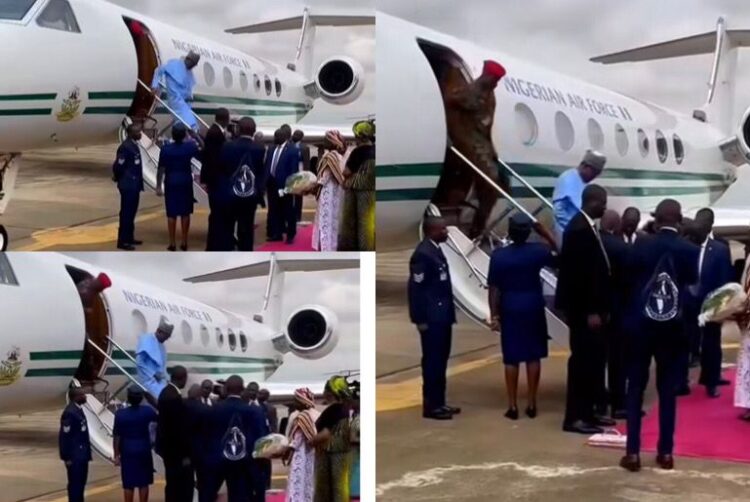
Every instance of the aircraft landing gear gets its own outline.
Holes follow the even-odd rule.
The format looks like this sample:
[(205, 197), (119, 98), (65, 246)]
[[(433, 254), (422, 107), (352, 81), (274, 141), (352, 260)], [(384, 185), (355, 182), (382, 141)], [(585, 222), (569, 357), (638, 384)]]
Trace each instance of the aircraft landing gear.
[(4, 226), (0, 225), (0, 252), (6, 251), (8, 247), (9, 240), (7, 232)]

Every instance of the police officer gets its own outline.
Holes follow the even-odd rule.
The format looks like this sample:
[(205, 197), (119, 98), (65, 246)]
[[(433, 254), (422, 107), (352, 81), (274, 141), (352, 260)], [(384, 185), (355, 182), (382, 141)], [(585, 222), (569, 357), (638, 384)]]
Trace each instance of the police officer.
[(131, 124), (127, 129), (128, 138), (119, 146), (116, 159), (113, 168), (113, 179), (117, 183), (121, 198), (121, 206), (120, 210), (117, 248), (128, 251), (134, 250), (136, 246), (143, 243), (134, 238), (134, 222), (138, 209), (140, 194), (143, 190), (142, 164), (139, 143), (142, 133), (142, 127), (138, 124)]
[(69, 403), (61, 417), (61, 425), (59, 435), (59, 446), (60, 458), (66, 465), (68, 483), (67, 488), (69, 502), (83, 502), (88, 473), (88, 464), (92, 460), (87, 421), (81, 406), (86, 402), (86, 395), (81, 387), (70, 388), (69, 395)]
[(459, 408), (447, 406), (445, 402), (447, 364), (451, 348), (452, 326), (456, 321), (450, 275), (447, 260), (440, 247), (440, 243), (446, 242), (448, 236), (445, 222), (442, 218), (428, 216), (423, 225), (425, 238), (417, 247), (410, 260), (410, 273), (408, 287), (410, 314), (411, 321), (416, 325), (420, 335), (422, 351), (423, 399), (423, 417), (438, 420), (448, 420), (460, 412)]

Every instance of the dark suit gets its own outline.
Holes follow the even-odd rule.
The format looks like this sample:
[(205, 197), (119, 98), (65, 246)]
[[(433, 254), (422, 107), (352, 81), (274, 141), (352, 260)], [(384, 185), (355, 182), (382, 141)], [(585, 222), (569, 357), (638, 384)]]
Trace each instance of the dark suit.
[(62, 413), (59, 435), (59, 452), (60, 458), (66, 465), (68, 483), (67, 488), (69, 502), (84, 502), (84, 492), (87, 481), (88, 465), (92, 458), (89, 434), (87, 421), (83, 411), (75, 403), (70, 402)]
[(564, 311), (570, 331), (570, 357), (568, 363), (567, 397), (564, 424), (571, 424), (576, 421), (592, 422), (594, 417), (594, 406), (603, 384), (606, 356), (605, 333), (591, 330), (588, 325), (588, 316), (598, 314), (606, 324), (611, 308), (611, 274), (607, 256), (597, 232), (589, 223), (583, 213), (579, 212), (568, 225), (563, 236), (563, 244), (560, 259), (560, 269), (556, 293), (556, 306)]
[[(263, 480), (257, 471), (252, 461), (251, 454), (256, 441), (269, 433), (265, 417), (261, 408), (257, 406), (250, 406), (237, 396), (230, 396), (212, 408), (210, 414), (210, 444), (208, 449), (206, 494), (201, 494), (201, 500), (214, 500), (222, 483), (226, 482), (229, 502), (263, 501), (265, 497), (265, 488)], [(222, 452), (222, 440), (231, 424), (238, 424), (245, 437), (247, 455), (243, 460), (233, 461), (224, 458)]]
[(118, 246), (124, 246), (132, 244), (135, 240), (134, 233), (134, 226), (139, 204), (140, 194), (144, 188), (142, 170), (142, 160), (138, 143), (128, 138), (119, 146), (113, 168), (113, 177), (117, 184), (121, 199), (121, 204), (119, 216)]
[(201, 183), (206, 186), (209, 200), (210, 212), (208, 222), (207, 251), (213, 251), (218, 246), (215, 241), (216, 221), (217, 215), (215, 211), (216, 183), (221, 171), (219, 160), (220, 152), (222, 147), (226, 141), (226, 137), (221, 127), (217, 124), (213, 124), (209, 129), (204, 140), (205, 145), (202, 152), (201, 161), (202, 166), (200, 176)]
[(410, 260), (410, 272), (408, 284), (408, 296), (411, 322), (417, 325), (423, 325), (427, 328), (419, 331), (422, 351), (423, 407), (424, 412), (431, 412), (445, 405), (446, 381), (446, 372), (451, 349), (452, 327), (456, 320), (451, 281), (448, 263), (441, 249), (432, 241), (426, 238), (417, 247)]
[[(705, 242), (705, 249), (702, 255), (702, 263), (699, 262), (700, 275), (697, 289), (698, 297), (697, 305), (700, 306), (705, 299), (710, 293), (732, 281), (734, 273), (732, 266), (730, 249), (728, 245), (718, 240), (710, 239)], [(722, 359), (721, 338), (721, 325), (717, 323), (707, 323), (702, 330), (701, 359), (701, 374), (699, 383), (707, 387), (716, 387), (721, 379), (721, 363)]]
[[(279, 433), (279, 425), (276, 408), (268, 402), (260, 403), (259, 404), (265, 416), (270, 433)], [(259, 473), (264, 481), (266, 489), (271, 489), (272, 473), (272, 463), (270, 459), (256, 459), (256, 466)]]
[(186, 417), (188, 436), (190, 443), (190, 450), (191, 462), (195, 471), (198, 492), (199, 492), (199, 502), (215, 502), (212, 499), (202, 497), (209, 491), (205, 489), (206, 479), (206, 460), (209, 443), (208, 437), (210, 432), (209, 423), (211, 407), (200, 400), (188, 399), (184, 402), (187, 413)]
[[(296, 236), (296, 227), (297, 221), (293, 195), (279, 196), (279, 190), (284, 189), (288, 177), (298, 172), (300, 159), (300, 151), (293, 143), (288, 142), (283, 145), (275, 145), (269, 148), (266, 155), (266, 171), (269, 175), (267, 184), (268, 192), (268, 211), (267, 236), (271, 239), (281, 239), (283, 234), (290, 240)], [(276, 153), (280, 147), (280, 154)]]
[[(255, 215), (258, 205), (262, 200), (267, 178), (263, 164), (264, 148), (248, 137), (241, 137), (225, 144), (221, 149), (219, 162), (220, 166), (220, 172), (217, 183), (217, 203), (220, 207), (220, 219), (217, 223), (218, 228), (217, 247), (224, 251), (234, 250), (234, 236), (236, 230), (237, 238), (237, 248), (241, 251), (252, 251), (254, 246)], [(252, 172), (255, 177), (255, 195), (244, 198), (237, 196), (234, 191), (234, 176), (243, 160), (250, 159)]]
[(651, 279), (660, 260), (667, 254), (671, 254), (674, 266), (675, 282), (680, 294), (680, 301), (684, 304), (689, 286), (697, 281), (697, 267), (699, 248), (680, 237), (677, 232), (669, 229), (663, 229), (656, 233), (638, 240), (633, 247), (632, 261), (634, 282), (634, 292), (630, 306), (630, 314), (635, 321), (633, 329), (629, 330), (632, 349), (629, 353), (627, 403), (627, 454), (638, 454), (640, 450), (641, 413), (643, 400), (643, 394), (648, 382), (651, 359), (656, 361), (656, 383), (659, 399), (659, 418), (660, 434), (657, 448), (659, 454), (672, 454), (674, 429), (676, 416), (676, 390), (682, 373), (680, 360), (685, 344), (685, 324), (683, 318), (665, 322), (657, 322), (647, 319), (644, 313), (644, 290)]
[(156, 450), (163, 460), (165, 467), (165, 502), (180, 502), (192, 500), (194, 485), (194, 475), (191, 463), (191, 442), (185, 438), (190, 438), (188, 428), (187, 409), (178, 389), (170, 384), (160, 393), (158, 400), (158, 415)]

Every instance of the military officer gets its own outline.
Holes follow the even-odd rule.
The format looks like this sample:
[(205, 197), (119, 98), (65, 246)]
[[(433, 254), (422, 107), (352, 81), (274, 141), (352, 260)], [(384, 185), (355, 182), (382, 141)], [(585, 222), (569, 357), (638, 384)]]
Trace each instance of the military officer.
[(448, 420), (460, 412), (459, 408), (447, 406), (445, 402), (447, 364), (451, 348), (452, 326), (456, 321), (448, 262), (439, 245), (447, 240), (447, 229), (443, 218), (427, 217), (423, 225), (425, 238), (417, 247), (410, 260), (410, 275), (408, 285), (409, 304), (411, 321), (416, 325), (420, 334), (422, 354), (423, 398), (423, 417), (440, 420)]
[(86, 402), (86, 395), (81, 387), (70, 388), (69, 395), (69, 403), (61, 417), (61, 425), (59, 435), (59, 446), (60, 458), (66, 465), (68, 483), (67, 488), (69, 502), (83, 502), (88, 473), (88, 465), (92, 458), (90, 444), (87, 421), (81, 406)]
[(119, 146), (116, 159), (113, 168), (113, 179), (117, 184), (121, 199), (117, 248), (128, 251), (134, 250), (136, 245), (143, 243), (135, 239), (134, 232), (135, 219), (138, 209), (140, 194), (143, 190), (143, 184), (142, 163), (139, 145), (142, 133), (142, 126), (138, 124), (131, 124), (127, 129), (128, 138)]

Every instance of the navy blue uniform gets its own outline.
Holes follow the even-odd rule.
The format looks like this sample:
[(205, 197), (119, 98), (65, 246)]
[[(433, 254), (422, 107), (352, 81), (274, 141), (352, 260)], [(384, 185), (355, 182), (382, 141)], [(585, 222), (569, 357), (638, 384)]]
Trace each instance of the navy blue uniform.
[(422, 350), (423, 408), (426, 413), (445, 406), (446, 378), (447, 365), (451, 350), (452, 326), (456, 321), (455, 311), (450, 274), (447, 260), (438, 245), (429, 239), (425, 239), (417, 247), (410, 260), (410, 274), (408, 284), (408, 295), (411, 322), (418, 326), (422, 325), (425, 329), (420, 329), (420, 337)]
[[(300, 151), (291, 141), (280, 146), (276, 145), (268, 149), (266, 157), (266, 170), (269, 174), (267, 187), (268, 191), (268, 212), (267, 233), (268, 239), (280, 240), (285, 233), (288, 240), (292, 240), (296, 235), (296, 228), (297, 220), (293, 195), (287, 195), (280, 197), (278, 191), (286, 186), (286, 179), (299, 171)], [(281, 151), (277, 154), (279, 147)]]
[(673, 229), (662, 229), (656, 234), (638, 238), (632, 249), (632, 263), (635, 282), (629, 313), (635, 321), (634, 329), (629, 330), (631, 347), (628, 364), (627, 415), (627, 454), (638, 454), (640, 449), (641, 415), (644, 391), (648, 383), (651, 358), (656, 360), (656, 383), (659, 400), (659, 430), (658, 453), (663, 455), (672, 454), (674, 429), (676, 417), (676, 392), (681, 373), (680, 360), (685, 342), (684, 321), (656, 322), (647, 319), (645, 315), (642, 294), (662, 257), (670, 252), (674, 265), (675, 281), (680, 293), (683, 306), (686, 299), (688, 287), (697, 281), (697, 268), (699, 248), (683, 239)]
[(194, 196), (192, 166), (192, 159), (197, 157), (199, 153), (199, 146), (193, 140), (186, 140), (181, 143), (170, 143), (163, 146), (159, 158), (159, 167), (164, 169), (165, 173), (164, 184), (164, 192), (167, 218), (173, 218), (189, 216), (193, 213)]
[(537, 361), (548, 356), (548, 334), (545, 311), (545, 303), (540, 276), (540, 272), (544, 267), (552, 266), (554, 259), (550, 249), (541, 243), (526, 243), (497, 249), (492, 253), (487, 284), (498, 289), (500, 305), (498, 311), (500, 315), (501, 343), (504, 365), (516, 365), (520, 363)]
[(115, 162), (113, 166), (113, 173), (121, 198), (121, 205), (119, 217), (118, 246), (126, 246), (135, 242), (134, 231), (135, 220), (138, 209), (140, 194), (144, 190), (141, 155), (139, 145), (133, 140), (128, 138), (118, 148)]
[(65, 462), (67, 473), (68, 483), (67, 487), (69, 502), (84, 502), (84, 492), (87, 481), (88, 465), (92, 458), (87, 420), (81, 408), (77, 404), (70, 402), (61, 416), (61, 423), (59, 435), (59, 452), (61, 460)]
[(159, 412), (157, 432), (156, 451), (163, 458), (165, 469), (165, 502), (179, 502), (192, 500), (194, 487), (194, 474), (190, 458), (190, 447), (186, 407), (179, 390), (171, 383), (161, 391), (158, 400), (158, 408)]
[(131, 489), (147, 487), (153, 484), (153, 462), (151, 444), (150, 424), (157, 422), (157, 412), (149, 405), (138, 405), (118, 410), (115, 415), (113, 433), (120, 441), (120, 454), (122, 485), (124, 489)]
[[(243, 401), (237, 396), (231, 396), (211, 408), (209, 421), (210, 433), (210, 443), (206, 457), (206, 477), (205, 490), (200, 495), (201, 500), (214, 501), (222, 482), (226, 482), (229, 502), (241, 501), (245, 502), (249, 500), (252, 502), (265, 500), (265, 490), (264, 481), (255, 468), (251, 456), (255, 441), (269, 433), (265, 416), (261, 408), (257, 406), (251, 406)], [(239, 420), (246, 443), (247, 455), (243, 460), (233, 461), (225, 459), (222, 454), (222, 440), (231, 424), (236, 424), (235, 417)]]

